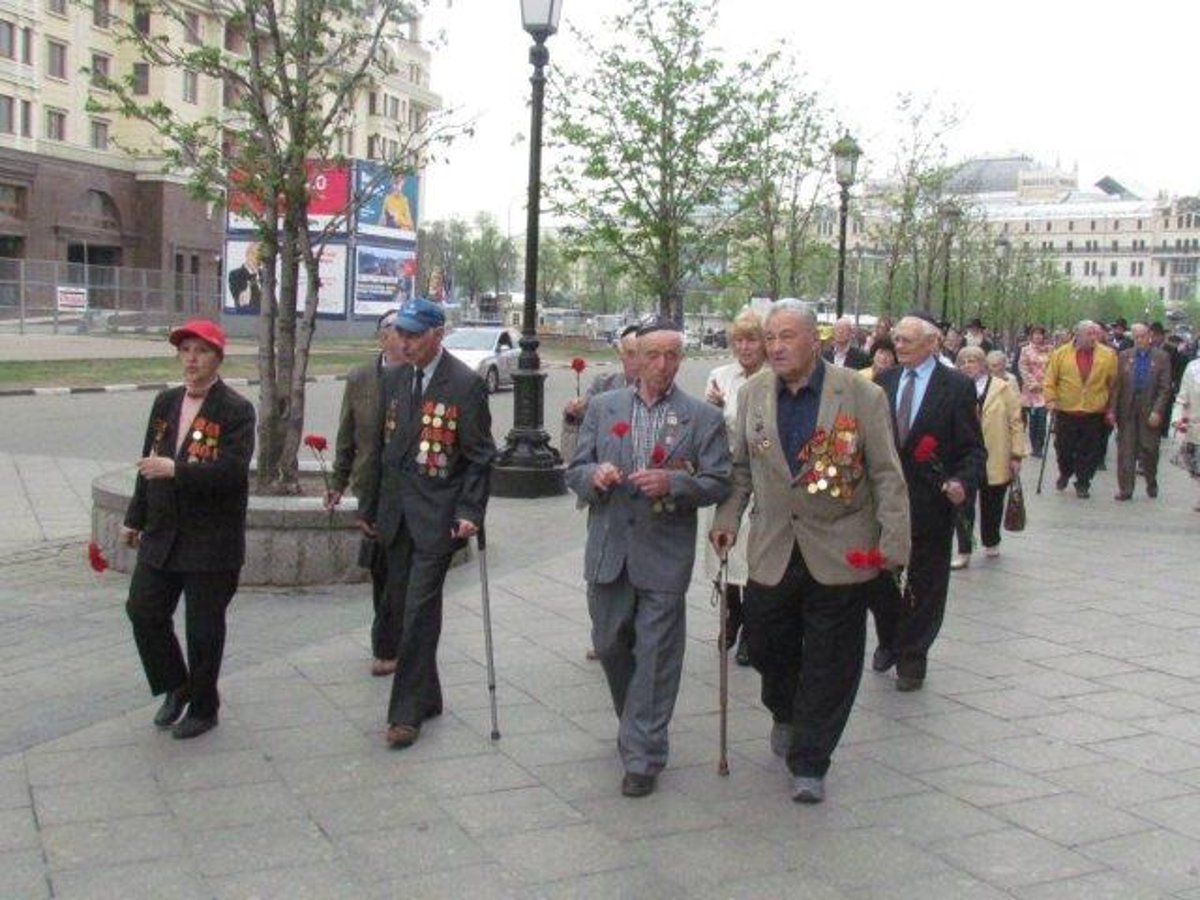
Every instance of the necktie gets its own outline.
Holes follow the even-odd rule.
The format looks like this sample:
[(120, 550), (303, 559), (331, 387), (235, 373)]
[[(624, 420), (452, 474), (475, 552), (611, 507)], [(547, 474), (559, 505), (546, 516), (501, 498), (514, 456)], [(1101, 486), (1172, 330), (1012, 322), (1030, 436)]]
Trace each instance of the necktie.
[(423, 370), (420, 368), (414, 368), (413, 391), (413, 402), (414, 410), (419, 411), (421, 406), (421, 402), (423, 397)]
[(910, 428), (915, 387), (916, 371), (909, 369), (904, 372), (904, 382), (897, 408), (896, 423), (898, 443), (902, 446), (906, 442)]

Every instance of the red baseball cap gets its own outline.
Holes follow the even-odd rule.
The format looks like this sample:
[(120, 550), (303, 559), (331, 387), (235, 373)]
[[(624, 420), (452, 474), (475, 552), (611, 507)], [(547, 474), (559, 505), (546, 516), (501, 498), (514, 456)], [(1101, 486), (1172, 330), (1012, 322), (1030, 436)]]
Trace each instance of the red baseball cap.
[(226, 335), (223, 329), (215, 323), (208, 320), (196, 319), (176, 328), (170, 332), (169, 342), (177, 348), (183, 340), (190, 337), (198, 338), (213, 346), (223, 355), (226, 343)]

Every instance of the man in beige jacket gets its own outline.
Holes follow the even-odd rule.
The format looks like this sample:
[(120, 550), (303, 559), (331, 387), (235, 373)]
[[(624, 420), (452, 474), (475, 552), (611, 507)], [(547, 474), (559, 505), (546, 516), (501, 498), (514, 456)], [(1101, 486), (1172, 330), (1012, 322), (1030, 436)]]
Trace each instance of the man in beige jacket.
[(774, 719), (772, 751), (788, 760), (794, 801), (814, 803), (824, 799), (824, 778), (854, 702), (864, 662), (867, 601), (877, 582), (907, 564), (911, 545), (908, 497), (883, 390), (854, 372), (821, 361), (816, 318), (808, 304), (784, 299), (773, 304), (764, 323), (769, 372), (761, 372), (740, 389), (737, 425), (730, 439), (734, 449), (733, 493), (717, 510), (710, 539), (719, 554), (733, 545), (741, 517), (753, 496), (748, 544), (749, 581), (744, 598), (744, 622), (751, 661), (762, 676), (762, 696)]

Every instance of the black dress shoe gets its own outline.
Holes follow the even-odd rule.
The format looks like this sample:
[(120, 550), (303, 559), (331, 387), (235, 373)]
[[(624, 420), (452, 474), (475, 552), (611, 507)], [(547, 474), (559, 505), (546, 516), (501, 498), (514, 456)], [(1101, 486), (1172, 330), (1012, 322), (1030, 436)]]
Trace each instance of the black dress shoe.
[(871, 663), (873, 671), (881, 673), (886, 672), (891, 669), (897, 660), (897, 655), (891, 650), (883, 646), (878, 646), (873, 654)]
[(1063, 491), (1067, 488), (1069, 481), (1069, 476), (1063, 477), (1061, 476), (1056, 480), (1055, 487), (1057, 491)]
[(923, 687), (924, 678), (920, 677), (905, 675), (897, 675), (896, 689), (901, 692), (913, 692), (919, 690)]
[(168, 728), (175, 724), (183, 715), (188, 703), (187, 691), (183, 688), (178, 688), (167, 693), (162, 704), (154, 717), (154, 725), (160, 728)]
[(1157, 482), (1148, 482), (1146, 486), (1146, 493), (1149, 498), (1158, 498), (1159, 490)]
[(206, 717), (200, 717), (189, 715), (174, 725), (171, 732), (174, 739), (183, 740), (197, 737), (216, 727), (218, 723), (218, 716)]
[(1082, 486), (1077, 483), (1076, 482), (1075, 491), (1077, 498), (1082, 499), (1086, 499), (1090, 498), (1090, 490), (1088, 486)]
[(623, 796), (634, 798), (647, 796), (655, 790), (656, 776), (652, 774), (642, 774), (627, 772), (622, 779), (621, 792)]

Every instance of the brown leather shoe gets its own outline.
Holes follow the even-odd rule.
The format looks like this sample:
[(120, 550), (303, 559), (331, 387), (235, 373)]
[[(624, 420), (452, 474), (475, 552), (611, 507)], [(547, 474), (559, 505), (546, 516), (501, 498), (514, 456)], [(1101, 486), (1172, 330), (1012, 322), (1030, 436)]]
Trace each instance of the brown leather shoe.
[(419, 736), (420, 730), (419, 726), (415, 726), (403, 724), (390, 724), (386, 734), (386, 739), (389, 746), (394, 749), (405, 749), (415, 743)]
[(393, 659), (389, 660), (375, 659), (372, 664), (371, 669), (372, 676), (379, 677), (391, 675), (395, 673), (397, 666), (397, 660)]

